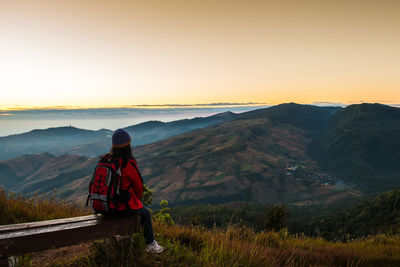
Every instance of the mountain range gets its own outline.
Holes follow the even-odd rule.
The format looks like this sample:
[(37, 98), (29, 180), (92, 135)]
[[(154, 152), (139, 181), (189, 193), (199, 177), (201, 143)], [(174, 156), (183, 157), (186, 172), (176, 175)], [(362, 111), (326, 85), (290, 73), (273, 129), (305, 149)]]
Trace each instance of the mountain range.
[[(225, 203), (237, 201), (257, 202), (262, 204), (283, 203), (298, 205), (308, 205), (357, 198), (362, 195), (391, 189), (400, 186), (398, 161), (399, 157), (400, 109), (377, 104), (352, 105), (345, 108), (333, 107), (321, 107), (289, 103), (239, 114), (226, 113), (204, 118), (167, 123), (149, 122), (127, 128), (135, 144), (146, 143), (133, 149), (146, 184), (153, 190), (155, 203), (167, 198), (172, 204)], [(108, 149), (110, 131), (102, 130), (90, 133), (99, 135), (98, 142), (73, 141), (67, 150), (56, 149), (52, 154), (27, 155), (13, 159), (0, 161), (0, 182), (13, 190), (29, 193), (38, 190), (48, 192), (57, 187), (57, 194), (64, 198), (83, 201), (88, 181), (97, 161), (88, 151), (105, 153)], [(30, 144), (23, 135), (7, 137), (26, 144)], [(12, 139), (0, 139), (3, 146), (8, 145), (12, 147)], [(24, 134), (31, 139), (33, 134), (40, 136), (38, 131)], [(48, 135), (48, 141), (57, 139)], [(64, 134), (61, 144), (67, 140)], [(39, 141), (31, 147), (38, 147)], [(80, 151), (74, 156), (72, 151)], [(41, 146), (46, 149), (46, 142)]]
[[(50, 153), (56, 155), (68, 154), (92, 157), (102, 154), (109, 150), (112, 131), (107, 129), (103, 129), (96, 131), (80, 129), (73, 127), (59, 127), (39, 130), (34, 130), (26, 133), (0, 137), (0, 160), (4, 160), (13, 158), (27, 154)], [(229, 112), (225, 112), (219, 114), (207, 117), (200, 117), (192, 119), (187, 119), (170, 122), (150, 121), (124, 128), (127, 131), (134, 137), (134, 146), (142, 145), (161, 140), (172, 136), (230, 120), (234, 118), (236, 114)]]

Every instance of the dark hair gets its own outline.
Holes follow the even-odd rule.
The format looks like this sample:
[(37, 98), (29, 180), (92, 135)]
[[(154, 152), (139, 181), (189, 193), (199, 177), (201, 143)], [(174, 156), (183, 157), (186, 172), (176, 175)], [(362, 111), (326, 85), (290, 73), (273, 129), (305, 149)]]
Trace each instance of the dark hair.
[(103, 155), (106, 156), (111, 156), (117, 158), (121, 158), (122, 160), (122, 168), (126, 166), (130, 159), (134, 159), (132, 152), (131, 146), (129, 145), (128, 145), (121, 148), (114, 148), (116, 147), (111, 148), (111, 150), (109, 154)]

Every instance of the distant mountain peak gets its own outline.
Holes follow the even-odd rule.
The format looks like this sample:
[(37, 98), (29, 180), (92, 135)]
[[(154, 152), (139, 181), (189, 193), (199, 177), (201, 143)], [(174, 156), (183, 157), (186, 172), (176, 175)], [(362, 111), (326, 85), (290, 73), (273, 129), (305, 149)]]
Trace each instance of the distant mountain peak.
[(332, 118), (338, 120), (342, 120), (342, 123), (346, 122), (349, 123), (360, 123), (360, 120), (370, 121), (371, 125), (376, 126), (375, 124), (383, 120), (388, 120), (389, 118), (396, 119), (394, 118), (400, 119), (400, 108), (398, 108), (382, 104), (376, 103), (364, 103), (360, 104), (356, 104), (348, 106), (341, 110), (337, 115)]
[(379, 110), (400, 110), (399, 108), (386, 105), (379, 103), (362, 103), (360, 104), (356, 104), (350, 105), (345, 108), (345, 110), (352, 110), (356, 109), (365, 110), (374, 110), (372, 111)]
[(69, 133), (74, 132), (92, 132), (92, 130), (88, 130), (74, 127), (75, 126), (63, 126), (59, 127), (52, 127), (45, 129), (35, 129), (27, 133), (33, 133), (50, 132), (60, 133), (65, 132)]
[(230, 117), (236, 115), (236, 114), (230, 111), (226, 111), (226, 112), (219, 113), (212, 116), (213, 117)]
[(240, 114), (239, 117), (240, 119), (244, 119), (267, 118), (271, 120), (275, 123), (279, 123), (290, 124), (304, 129), (308, 129), (316, 131), (320, 131), (324, 126), (329, 118), (337, 111), (341, 109), (340, 107), (322, 107), (311, 105), (298, 104), (293, 102), (291, 103), (285, 103), (270, 107), (247, 112)]

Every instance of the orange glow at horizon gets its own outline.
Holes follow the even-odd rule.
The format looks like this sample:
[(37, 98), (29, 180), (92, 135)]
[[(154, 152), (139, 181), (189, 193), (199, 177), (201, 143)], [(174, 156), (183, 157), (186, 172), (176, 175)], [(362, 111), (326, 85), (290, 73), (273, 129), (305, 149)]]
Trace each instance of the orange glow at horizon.
[(66, 1), (0, 1), (0, 110), (59, 106), (77, 108), (116, 107), (145, 104), (151, 105), (213, 103), (217, 102), (234, 103), (250, 102), (276, 104), (287, 102), (307, 103), (320, 102), (331, 102), (347, 104), (365, 102), (400, 103), (400, 2), (388, 0), (378, 1), (319, 1), (315, 0), (283, 1), (260, 1), (256, 0), (218, 1), (153, 1), (96, 1), (92, 0)]

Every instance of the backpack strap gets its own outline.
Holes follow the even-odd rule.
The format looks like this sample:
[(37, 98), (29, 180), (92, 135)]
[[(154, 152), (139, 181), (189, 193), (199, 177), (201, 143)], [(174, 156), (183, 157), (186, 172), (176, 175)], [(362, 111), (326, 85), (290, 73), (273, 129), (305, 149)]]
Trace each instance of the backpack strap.
[(136, 170), (141, 180), (143, 186), (143, 179), (139, 170), (135, 163), (132, 162), (132, 159), (130, 162), (131, 164)]

